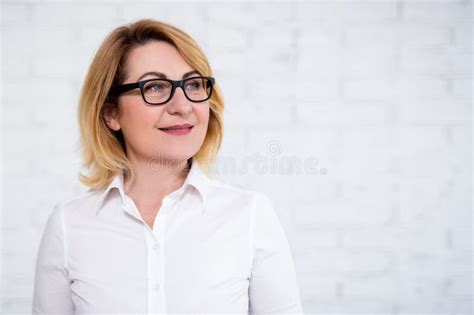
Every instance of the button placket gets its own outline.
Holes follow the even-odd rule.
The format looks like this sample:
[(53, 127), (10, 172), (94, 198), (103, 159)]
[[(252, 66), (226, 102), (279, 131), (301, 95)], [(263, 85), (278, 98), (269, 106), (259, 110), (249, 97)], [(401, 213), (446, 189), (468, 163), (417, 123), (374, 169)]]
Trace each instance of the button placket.
[(149, 272), (148, 285), (149, 290), (148, 294), (149, 300), (148, 305), (151, 313), (166, 312), (166, 306), (165, 293), (163, 289), (165, 279), (164, 260), (165, 244), (167, 220), (169, 212), (175, 205), (177, 201), (181, 198), (181, 194), (174, 196), (169, 196), (164, 198), (152, 229), (147, 229), (148, 241), (148, 249), (149, 253), (148, 268)]
[(159, 309), (159, 292), (161, 285), (160, 269), (161, 259), (159, 250), (159, 244), (157, 238), (151, 230), (147, 229), (145, 231), (146, 235), (148, 251), (148, 308), (151, 313), (156, 313)]

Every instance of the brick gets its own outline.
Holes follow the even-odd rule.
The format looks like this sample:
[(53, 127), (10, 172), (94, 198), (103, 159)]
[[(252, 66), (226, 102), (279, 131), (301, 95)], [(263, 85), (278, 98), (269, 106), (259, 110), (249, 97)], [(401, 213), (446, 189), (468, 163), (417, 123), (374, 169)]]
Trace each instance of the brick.
[(380, 78), (376, 79), (347, 79), (342, 81), (343, 98), (352, 101), (381, 101), (394, 98), (398, 95), (396, 86), (396, 82), (392, 79), (386, 78)]
[(296, 19), (309, 20), (316, 20), (324, 22), (335, 23), (333, 22), (342, 23), (371, 22), (382, 22), (395, 20), (397, 16), (396, 1), (385, 1), (381, 2), (367, 1), (359, 1), (355, 2), (351, 1), (319, 1), (317, 2), (302, 2), (298, 3), (296, 13)]
[(57, 56), (51, 54), (46, 56), (39, 56), (35, 58), (32, 68), (33, 75), (45, 78), (52, 79), (61, 78), (67, 80), (70, 78), (83, 78), (90, 64), (89, 58), (81, 56), (80, 58), (72, 54), (64, 54)]
[(453, 84), (452, 93), (453, 97), (458, 98), (456, 99), (471, 100), (472, 102), (473, 93), (472, 95), (472, 90), (473, 84), (472, 79), (464, 78), (466, 79), (457, 79), (453, 80)]
[(461, 52), (457, 53), (458, 52), (451, 54), (450, 59), (452, 63), (452, 68), (451, 70), (454, 75), (461, 76), (471, 76), (471, 78), (473, 73), (472, 70), (472, 53), (465, 52)]
[[(24, 79), (21, 80), (10, 80), (8, 83), (8, 94), (6, 95), (7, 103), (18, 104), (27, 104), (31, 102), (29, 99), (25, 99), (25, 90), (27, 90), (30, 96), (34, 97), (35, 101), (41, 100), (44, 103), (51, 103), (55, 107), (54, 103), (61, 101), (66, 101), (72, 98), (71, 88), (69, 83), (61, 80), (44, 80), (32, 79), (29, 85), (24, 85)], [(37, 109), (40, 106), (36, 106)]]
[(295, 55), (293, 51), (289, 50), (276, 49), (269, 52), (265, 47), (258, 47), (257, 49), (246, 51), (246, 60), (247, 66), (254, 69), (247, 75), (255, 73), (261, 75), (266, 73), (270, 73), (274, 75), (286, 76), (293, 71), (296, 70), (296, 61), (294, 61)]
[(266, 2), (257, 2), (252, 3), (247, 12), (248, 13), (252, 12), (256, 17), (260, 17), (255, 21), (260, 25), (269, 26), (277, 24), (282, 25), (288, 26), (288, 24), (293, 22), (295, 9), (296, 5), (290, 2), (276, 2), (270, 4)]
[[(31, 123), (33, 119), (33, 114), (30, 106), (26, 106), (22, 105), (9, 103), (5, 102), (3, 106), (3, 116), (4, 118), (2, 122), (4, 130), (22, 130), (20, 129), (26, 130)], [(9, 94), (10, 98), (13, 95)], [(10, 85), (6, 85), (7, 87)]]
[[(355, 145), (351, 147), (345, 147), (341, 154), (339, 166), (334, 170), (331, 171), (331, 173), (341, 179), (348, 180), (348, 178), (358, 178), (360, 182), (363, 179), (369, 179), (373, 180), (384, 176), (393, 176), (393, 164), (391, 155), (387, 149), (381, 149), (367, 148), (362, 145)], [(368, 199), (372, 200), (381, 198), (383, 197), (379, 195)]]
[[(324, 277), (323, 275), (315, 276), (310, 274), (308, 275), (299, 277), (298, 286), (299, 284), (300, 291), (304, 294), (303, 297), (308, 299), (311, 298), (317, 300), (321, 303), (325, 299), (332, 299), (336, 298), (336, 294), (338, 286), (338, 280), (330, 277)], [(308, 309), (304, 307), (305, 312)]]
[(31, 5), (24, 3), (2, 3), (1, 22), (2, 27), (24, 26), (30, 24), (31, 16)]
[(377, 148), (384, 150), (389, 146), (391, 147), (392, 145), (393, 134), (398, 131), (394, 128), (389, 126), (345, 126), (340, 128), (341, 138), (344, 148), (354, 149), (359, 146), (364, 147), (376, 149)]
[(342, 26), (334, 25), (318, 25), (314, 20), (306, 21), (298, 19), (296, 22), (295, 31), (297, 36), (296, 39), (296, 44), (298, 48), (297, 54), (304, 48), (313, 50), (315, 53), (322, 50), (327, 50), (336, 51), (342, 48), (343, 28)]
[(28, 143), (31, 137), (30, 135), (31, 131), (27, 131), (26, 123), (24, 127), (25, 128), (11, 129), (10, 130), (12, 136), (5, 139), (4, 144), (4, 149), (6, 154), (11, 154), (15, 156), (28, 153), (28, 149), (25, 145), (25, 143)]
[(295, 257), (295, 262), (296, 270), (303, 274), (310, 272), (314, 276), (320, 276), (351, 275), (364, 276), (379, 275), (387, 269), (392, 260), (386, 253), (374, 251), (345, 251), (334, 249), (325, 250), (321, 249), (316, 253), (308, 253), (305, 256)]
[(262, 77), (255, 80), (255, 84), (252, 86), (253, 88), (254, 95), (257, 99), (267, 103), (270, 102), (279, 102), (283, 101), (294, 102), (297, 92), (298, 92), (295, 85), (298, 83), (282, 75), (281, 79), (268, 76)]
[(344, 232), (343, 244), (344, 248), (357, 249), (391, 250), (396, 251), (400, 250), (422, 254), (436, 254), (446, 248), (446, 235), (443, 230), (436, 226), (426, 225), (421, 232), (419, 225), (407, 226), (402, 226), (398, 227), (351, 230)]
[(244, 54), (237, 52), (228, 53), (224, 54), (219, 54), (210, 52), (207, 56), (210, 63), (214, 72), (219, 73), (232, 74), (234, 75), (244, 70), (244, 71), (250, 67)]
[(451, 69), (449, 55), (441, 49), (412, 49), (408, 47), (401, 48), (400, 62), (399, 66), (402, 74), (411, 75), (424, 75), (437, 76), (449, 74)]
[[(17, 303), (21, 301), (24, 302), (28, 300), (31, 296), (33, 288), (32, 284), (30, 280), (32, 277), (32, 271), (34, 267), (31, 261), (35, 261), (33, 255), (22, 255), (5, 255), (3, 265), (4, 270), (9, 272), (5, 275), (2, 275), (2, 283), (7, 289), (2, 291), (2, 298), (8, 301), (15, 302), (17, 308), (26, 308), (21, 306), (22, 303)], [(2, 313), (6, 309), (2, 308)], [(16, 265), (12, 265), (16, 263)]]
[(243, 131), (236, 128), (228, 128), (223, 139), (219, 155), (223, 158), (231, 158), (238, 154), (244, 154), (246, 151), (246, 140), (245, 135)]
[(9, 61), (2, 64), (2, 77), (12, 79), (16, 79), (23, 78), (31, 76), (33, 59), (35, 59), (31, 57), (27, 57), (15, 54), (10, 51), (1, 55), (3, 59)]
[(315, 313), (324, 313), (345, 314), (345, 315), (354, 313), (367, 315), (370, 314), (393, 314), (397, 308), (396, 299), (391, 297), (387, 297), (382, 299), (372, 298), (342, 298), (338, 296), (337, 298), (333, 299), (326, 298), (322, 299), (314, 299), (309, 301), (303, 307), (307, 306)]
[(345, 126), (367, 124), (381, 124), (387, 122), (390, 118), (391, 108), (391, 104), (363, 103), (359, 103), (355, 102), (343, 104), (339, 102), (305, 102), (296, 105), (296, 112), (298, 121), (306, 124), (322, 126)]
[(362, 46), (354, 47), (348, 50), (344, 50), (341, 58), (339, 62), (342, 70), (341, 73), (347, 76), (369, 76), (373, 77), (378, 76), (385, 76), (389, 73), (393, 73), (395, 71), (397, 63), (397, 56), (395, 51), (389, 47), (379, 45), (374, 43)]
[[(27, 297), (23, 297), (8, 298), (2, 299), (2, 311), (6, 314), (24, 313), (28, 313), (31, 312), (31, 302), (32, 298), (31, 295)], [(25, 292), (32, 292), (32, 287), (31, 289), (23, 288), (22, 291)]]
[(469, 154), (470, 150), (470, 146), (472, 143), (472, 128), (469, 124), (465, 126), (454, 126), (450, 127), (450, 136), (447, 142), (454, 147), (457, 152), (461, 152), (465, 155)]
[(333, 77), (321, 78), (317, 75), (313, 75), (312, 73), (297, 72), (295, 77), (299, 79), (292, 82), (289, 80), (284, 80), (282, 84), (287, 88), (284, 89), (292, 89), (294, 93), (295, 102), (327, 101), (333, 101), (338, 99), (341, 95), (340, 90), (341, 85), (339, 80)]
[(295, 253), (301, 254), (303, 257), (307, 251), (308, 252), (316, 253), (321, 249), (332, 249), (338, 247), (338, 232), (333, 230), (321, 230), (301, 231), (299, 230), (294, 233), (293, 238), (293, 245), (292, 247)]
[(291, 49), (295, 41), (294, 36), (295, 34), (294, 29), (291, 25), (285, 24), (280, 21), (278, 23), (270, 24), (272, 25), (258, 27), (255, 31), (249, 34), (252, 40), (252, 47), (250, 48), (255, 48), (267, 54), (271, 54), (274, 51), (284, 50), (287, 51)]
[[(233, 103), (247, 102), (251, 100), (249, 100), (249, 94), (250, 92), (249, 83), (244, 80), (240, 80), (230, 75), (224, 74), (215, 73), (216, 83), (220, 88), (223, 95), (224, 101), (226, 104), (228, 100)], [(226, 108), (227, 110), (227, 106), (225, 104)]]
[(102, 26), (90, 26), (86, 25), (75, 31), (75, 36), (76, 40), (74, 44), (75, 50), (71, 55), (75, 54), (84, 59), (88, 60), (89, 64), (92, 60), (93, 56), (98, 49), (101, 43), (112, 30), (110, 28)]
[(441, 125), (411, 125), (409, 126), (399, 126), (393, 129), (392, 133), (393, 139), (391, 145), (398, 153), (395, 155), (399, 157), (401, 156), (414, 154), (423, 156), (423, 157), (427, 158), (430, 152), (444, 148), (446, 148), (447, 140), (445, 130)]
[(449, 158), (450, 154), (448, 149), (423, 148), (425, 149), (420, 149), (414, 152), (404, 152), (399, 154), (397, 161), (398, 172), (401, 177), (408, 180), (413, 179), (427, 180), (432, 179), (442, 179), (447, 178), (452, 175), (451, 161)]
[(423, 21), (441, 24), (446, 24), (461, 20), (470, 20), (472, 7), (470, 1), (402, 1), (403, 9), (403, 13), (402, 17), (404, 21)]
[[(470, 208), (471, 198), (469, 191), (470, 187), (465, 184), (455, 184), (452, 180), (444, 179), (439, 175), (423, 176), (423, 174), (412, 172), (406, 175), (404, 170), (402, 173), (407, 179), (399, 181), (401, 185), (400, 194), (400, 219), (403, 224), (428, 224), (436, 226), (441, 229), (443, 227), (449, 228), (454, 227), (465, 227), (469, 225), (471, 221), (471, 212)], [(417, 165), (420, 169), (422, 164)]]
[(425, 101), (429, 99), (449, 99), (448, 90), (449, 84), (447, 80), (435, 78), (432, 78), (428, 76), (402, 76), (398, 81), (398, 91), (400, 99), (408, 101), (409, 100), (418, 100)]
[[(254, 104), (244, 103), (235, 104), (228, 101), (228, 109), (227, 113), (228, 121), (233, 124), (239, 123), (241, 125), (250, 126), (254, 128), (262, 125), (270, 127), (273, 126), (273, 127), (291, 124), (292, 118), (292, 105), (281, 102), (278, 103), (274, 102), (270, 103), (257, 100)], [(249, 131), (252, 132), (253, 129)]]
[[(454, 278), (451, 272), (446, 269), (445, 264), (450, 266), (449, 270), (453, 270), (454, 265), (449, 265), (452, 256), (446, 253), (444, 256), (414, 255), (404, 255), (400, 261), (401, 265), (400, 271), (405, 275), (399, 282), (401, 289), (399, 297), (401, 307), (405, 312), (410, 311), (438, 312), (442, 310), (444, 312), (451, 311), (465, 313), (471, 305), (466, 303), (470, 298), (470, 285), (460, 284), (462, 289), (454, 293), (453, 288)], [(464, 252), (459, 258), (465, 262), (465, 267), (470, 268), (469, 252)], [(445, 257), (442, 259), (435, 259)]]
[(105, 25), (114, 26), (118, 23), (117, 15), (118, 11), (115, 6), (111, 6), (106, 4), (90, 4), (70, 3), (45, 3), (41, 4), (35, 4), (32, 8), (32, 23), (35, 25), (39, 25), (49, 27), (74, 27), (81, 24), (92, 25)]
[(365, 298), (378, 299), (383, 299), (389, 297), (394, 297), (398, 295), (400, 289), (397, 285), (397, 283), (393, 281), (392, 275), (385, 275), (377, 277), (371, 277), (355, 278), (348, 279), (343, 282), (343, 295), (344, 299), (361, 299)]
[(454, 28), (454, 42), (455, 46), (465, 51), (472, 52), (472, 21), (468, 21), (467, 23), (456, 23), (456, 24)]
[[(14, 200), (11, 197), (5, 198), (4, 203), (3, 209), (2, 227), (8, 229), (16, 229), (20, 227), (30, 226), (30, 220), (26, 221), (25, 222), (25, 218), (28, 218), (31, 214), (30, 210), (25, 208), (21, 209), (14, 205), (17, 205), (24, 202), (24, 195), (22, 195), (22, 198), (16, 198), (16, 203), (7, 200)], [(6, 195), (7, 190), (3, 193)], [(22, 187), (16, 187), (19, 189)]]
[(299, 203), (295, 210), (295, 223), (297, 227), (302, 228), (322, 228), (320, 227), (343, 228), (360, 227), (377, 226), (385, 223), (391, 217), (392, 209), (386, 202), (378, 202), (370, 200), (354, 200), (342, 199), (342, 200), (327, 202)]
[(470, 121), (471, 109), (470, 103), (462, 100), (433, 100), (429, 102), (419, 101), (401, 101), (398, 114), (400, 121), (408, 123), (467, 123)]
[[(384, 201), (388, 204), (394, 204), (398, 197), (396, 184), (395, 186), (393, 182), (385, 182), (374, 178), (369, 180), (365, 179), (361, 179), (355, 180), (347, 179), (342, 187), (342, 194), (343, 198), (356, 199), (360, 199), (364, 200), (369, 199), (380, 202)], [(369, 169), (372, 167), (368, 167)]]
[(435, 24), (418, 22), (410, 22), (404, 23), (399, 27), (399, 42), (402, 46), (419, 47), (426, 47), (438, 45), (449, 45), (450, 37), (450, 29), (445, 26)]
[(439, 213), (440, 220), (436, 223), (442, 226), (457, 228), (467, 228), (472, 226), (472, 185), (466, 181), (468, 180), (464, 178), (462, 182), (455, 182), (450, 185), (446, 184), (443, 188), (438, 199), (439, 203), (433, 208), (433, 212)]
[[(8, 45), (2, 45), (2, 53), (7, 57), (12, 56), (16, 56), (19, 58), (27, 59), (29, 57), (33, 56), (33, 50), (29, 47), (25, 47), (25, 42), (18, 39), (31, 37), (31, 29), (22, 25), (17, 27), (4, 27), (1, 32), (2, 38), (2, 43), (8, 43)], [(33, 44), (35, 40), (33, 37)]]
[[(325, 153), (330, 148), (335, 145), (335, 141), (336, 136), (335, 132), (326, 129), (314, 128), (307, 128), (295, 126), (290, 134), (284, 130), (278, 128), (270, 129), (258, 128), (254, 128), (251, 133), (252, 137), (250, 137), (247, 149), (250, 152), (256, 152), (271, 157), (295, 156), (300, 157), (306, 157), (312, 154), (316, 156), (320, 153)], [(305, 145), (307, 139), (313, 139), (315, 146), (311, 146)]]
[(208, 34), (209, 49), (220, 53), (233, 52), (235, 51), (243, 53), (247, 47), (248, 43), (247, 34), (241, 29), (236, 28), (232, 27), (226, 28), (225, 26), (220, 28), (210, 28)]
[[(342, 185), (341, 180), (330, 178), (333, 170), (332, 165), (321, 157), (315, 159), (319, 162), (316, 166), (315, 175), (308, 172), (298, 176), (288, 176), (284, 179), (291, 185), (288, 192), (293, 200), (311, 202), (331, 201), (336, 200), (341, 197), (341, 189)], [(309, 157), (306, 157), (301, 160), (309, 159)], [(320, 173), (325, 173), (324, 175)]]
[(153, 2), (132, 2), (127, 1), (117, 4), (117, 16), (121, 24), (129, 23), (136, 20), (147, 18), (151, 18), (165, 22), (171, 23), (172, 21), (169, 16), (170, 9), (174, 5), (169, 2), (159, 2), (161, 3)]
[(253, 121), (257, 114), (257, 110), (256, 105), (249, 102), (245, 102), (241, 101), (237, 103), (237, 102), (230, 100), (226, 102), (225, 117), (225, 123), (232, 126), (237, 126), (241, 127), (249, 122)]
[(450, 249), (461, 251), (471, 251), (473, 243), (472, 236), (472, 229), (468, 226), (463, 227), (454, 227), (450, 229), (447, 229), (445, 234), (446, 240), (446, 247)]
[(303, 48), (298, 49), (298, 57), (296, 61), (296, 71), (300, 73), (314, 73), (319, 76), (330, 77), (336, 77), (342, 72), (343, 66), (342, 68), (343, 58), (341, 56), (339, 51), (332, 51), (325, 48), (319, 50), (317, 54), (314, 49), (306, 47), (301, 47)]
[[(209, 22), (209, 27), (219, 27), (223, 24), (230, 26), (236, 27), (240, 27), (246, 29), (254, 29), (259, 22), (256, 15), (252, 14), (254, 8), (252, 3), (248, 2), (231, 2), (227, 3), (215, 3), (212, 5), (207, 7), (206, 10)], [(262, 20), (266, 18), (262, 16)]]
[(395, 250), (399, 248), (401, 241), (400, 236), (403, 234), (402, 229), (390, 227), (385, 227), (381, 228), (375, 227), (374, 228), (356, 229), (349, 229), (342, 232), (342, 241), (343, 247), (351, 250), (358, 249), (387, 250)]
[(202, 7), (199, 2), (191, 2), (184, 5), (176, 5), (170, 4), (167, 15), (171, 21), (176, 21), (173, 23), (179, 27), (184, 27), (185, 31), (189, 31), (199, 29), (195, 25), (201, 25), (206, 22), (206, 17), (207, 17), (205, 8)]
[(390, 48), (394, 49), (398, 43), (398, 34), (399, 28), (394, 24), (387, 23), (374, 28), (374, 25), (352, 25), (349, 27), (344, 28), (344, 48), (349, 49), (361, 47), (368, 45), (374, 45), (376, 42), (378, 46), (382, 46), (386, 48)]

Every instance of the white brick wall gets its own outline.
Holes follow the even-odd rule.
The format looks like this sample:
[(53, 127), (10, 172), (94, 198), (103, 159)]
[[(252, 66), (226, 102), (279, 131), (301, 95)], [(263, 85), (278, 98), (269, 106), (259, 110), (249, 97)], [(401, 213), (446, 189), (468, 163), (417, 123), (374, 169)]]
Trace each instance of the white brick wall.
[[(190, 33), (205, 48), (226, 99), (225, 139), (217, 166), (222, 179), (267, 193), (273, 198), (292, 245), (305, 313), (440, 314), (468, 314), (472, 313), (472, 113), (472, 2), (465, 0), (427, 0), (260, 2), (181, 2), (113, 0), (84, 1), (4, 0), (1, 4), (2, 76), (3, 188), (1, 237), (2, 241), (1, 314), (30, 313), (35, 257), (44, 225), (54, 203), (86, 190), (77, 180), (78, 167), (76, 109), (80, 89), (88, 64), (101, 41), (114, 27), (136, 19), (150, 17), (170, 22)], [(313, 168), (298, 175), (279, 173), (278, 168), (299, 167), (312, 162)], [(274, 173), (257, 169), (259, 159), (276, 168)], [(224, 170), (224, 160), (238, 168), (233, 173)], [(245, 162), (249, 170), (241, 172)]]

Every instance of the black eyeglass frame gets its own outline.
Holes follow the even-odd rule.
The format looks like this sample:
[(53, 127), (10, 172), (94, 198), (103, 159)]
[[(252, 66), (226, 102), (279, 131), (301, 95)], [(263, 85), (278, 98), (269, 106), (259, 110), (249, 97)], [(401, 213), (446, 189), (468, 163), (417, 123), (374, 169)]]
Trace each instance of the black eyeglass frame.
[[(110, 95), (116, 97), (126, 92), (130, 91), (134, 89), (139, 88), (143, 99), (147, 104), (154, 105), (161, 105), (166, 103), (170, 101), (174, 95), (176, 88), (180, 87), (183, 91), (185, 96), (188, 100), (192, 102), (197, 103), (203, 102), (211, 98), (215, 82), (215, 77), (194, 76), (196, 77), (191, 77), (180, 80), (174, 80), (163, 78), (156, 78), (139, 81), (135, 83), (130, 83), (116, 86), (112, 87), (110, 91)], [(158, 80), (169, 82), (172, 86), (172, 89), (168, 99), (166, 101), (158, 103), (152, 103), (147, 101), (144, 94), (144, 87), (147, 82), (155, 81)], [(185, 90), (184, 86), (186, 81), (195, 79), (207, 79), (210, 84), (210, 91), (208, 96), (206, 99), (197, 101), (190, 99)]]

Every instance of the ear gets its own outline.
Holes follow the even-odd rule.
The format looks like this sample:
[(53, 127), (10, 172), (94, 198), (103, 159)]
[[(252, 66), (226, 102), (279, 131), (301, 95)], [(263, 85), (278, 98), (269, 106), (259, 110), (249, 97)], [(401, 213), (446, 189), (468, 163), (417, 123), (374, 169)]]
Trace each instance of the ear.
[(105, 104), (102, 111), (102, 115), (108, 127), (114, 131), (117, 131), (121, 129), (120, 123), (118, 118), (117, 107), (111, 104)]

